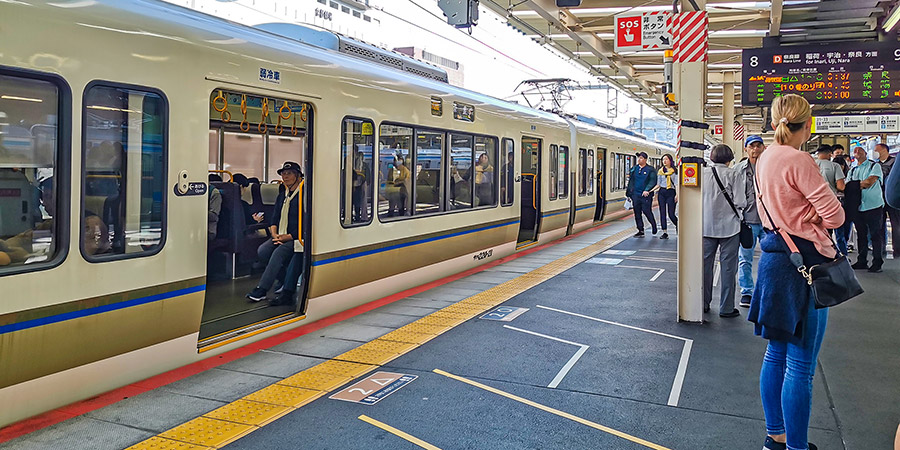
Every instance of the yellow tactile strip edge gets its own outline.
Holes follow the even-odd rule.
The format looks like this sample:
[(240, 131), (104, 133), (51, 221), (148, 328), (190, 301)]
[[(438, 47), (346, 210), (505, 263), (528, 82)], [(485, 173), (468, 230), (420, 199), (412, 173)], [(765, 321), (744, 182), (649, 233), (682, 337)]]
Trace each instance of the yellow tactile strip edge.
[(624, 230), (513, 279), (498, 285), (437, 311), (365, 344), (284, 379), (192, 420), (132, 446), (126, 450), (195, 450), (220, 448), (309, 403), (412, 350), (445, 332), (489, 310), (619, 243), (630, 235), (631, 230)]

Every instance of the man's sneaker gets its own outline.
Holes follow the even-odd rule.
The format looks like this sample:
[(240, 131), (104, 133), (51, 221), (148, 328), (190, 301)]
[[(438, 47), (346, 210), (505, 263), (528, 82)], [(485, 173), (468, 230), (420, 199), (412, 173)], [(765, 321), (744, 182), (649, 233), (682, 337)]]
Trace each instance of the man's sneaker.
[(255, 287), (250, 293), (245, 296), (253, 302), (259, 302), (265, 299), (267, 292), (259, 287)]
[(279, 286), (274, 292), (277, 295), (282, 293), (284, 289), (284, 285)]
[(664, 231), (660, 237), (660, 239), (667, 240), (665, 239), (669, 239), (669, 237), (668, 233)]
[(643, 238), (645, 235), (643, 231), (639, 231), (632, 237), (639, 238)]
[(882, 267), (881, 265), (875, 265), (873, 264), (869, 269), (868, 267), (868, 272), (875, 273), (879, 273), (883, 272)]
[(723, 318), (732, 318), (740, 316), (740, 314), (739, 310), (735, 309), (734, 308), (731, 312), (725, 313), (720, 313), (719, 316)]
[(653, 228), (655, 229), (652, 229), (651, 233), (652, 235), (656, 235), (658, 231), (656, 230), (658, 229)]
[(762, 450), (786, 450), (786, 443), (779, 443), (775, 441), (769, 436), (767, 436)]
[(867, 262), (860, 260), (853, 264), (851, 267), (856, 270), (865, 270), (869, 268)]
[(751, 304), (751, 296), (749, 295), (742, 295), (739, 305), (741, 307), (749, 308)]

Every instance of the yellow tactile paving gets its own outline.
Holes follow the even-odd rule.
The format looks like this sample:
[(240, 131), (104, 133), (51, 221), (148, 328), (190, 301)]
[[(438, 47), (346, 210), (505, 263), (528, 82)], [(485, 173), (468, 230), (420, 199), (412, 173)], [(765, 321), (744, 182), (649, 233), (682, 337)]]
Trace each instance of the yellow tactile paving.
[(161, 433), (160, 437), (203, 446), (218, 448), (226, 445), (255, 430), (258, 427), (203, 417), (199, 417), (186, 423)]
[(281, 385), (321, 391), (329, 391), (342, 385), (352, 380), (351, 377), (342, 376), (319, 372), (315, 372), (307, 370), (294, 375), (278, 382)]
[(155, 436), (125, 449), (126, 450), (213, 450), (213, 447), (200, 446), (158, 437)]
[(248, 395), (230, 404), (134, 445), (126, 450), (210, 450), (220, 448), (272, 421), (316, 399), (391, 360), (423, 344), (469, 319), (479, 316), (519, 294), (610, 248), (630, 235), (631, 231), (625, 230), (514, 279), (460, 301), (337, 357), (346, 361), (329, 360)]
[(291, 407), (275, 405), (240, 399), (203, 415), (205, 417), (239, 423), (248, 425), (261, 426), (267, 424), (295, 409)]
[(306, 389), (302, 388), (278, 384), (274, 384), (246, 396), (243, 399), (251, 401), (297, 408), (310, 402), (325, 394), (327, 391)]
[(398, 354), (391, 352), (387, 352), (371, 349), (363, 348), (362, 346), (344, 353), (335, 357), (335, 359), (360, 363), (368, 364), (383, 365), (399, 356)]
[(329, 360), (308, 369), (306, 371), (318, 372), (347, 377), (354, 378), (369, 372), (377, 367), (377, 365), (355, 363), (343, 361)]
[(413, 343), (409, 343), (386, 340), (380, 338), (365, 344), (360, 347), (372, 350), (394, 353), (394, 354), (401, 355), (417, 347), (417, 345)]

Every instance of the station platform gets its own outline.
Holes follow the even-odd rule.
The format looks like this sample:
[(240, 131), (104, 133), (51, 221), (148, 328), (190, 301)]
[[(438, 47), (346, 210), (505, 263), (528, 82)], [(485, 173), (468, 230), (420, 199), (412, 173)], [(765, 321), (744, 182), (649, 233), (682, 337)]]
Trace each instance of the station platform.
[[(355, 311), (291, 339), (218, 365), (210, 361), (206, 370), (0, 444), (0, 449), (177, 449), (208, 448), (413, 449), (760, 449), (766, 432), (757, 381), (766, 342), (755, 335), (743, 308), (741, 318), (719, 318), (715, 303), (703, 324), (678, 323), (676, 315), (676, 235), (669, 240), (633, 238), (633, 219), (628, 217), (580, 234), (509, 257), (475, 271), (425, 286), (422, 290), (367, 311)], [(858, 273), (866, 294), (832, 310), (815, 380), (810, 439), (822, 449), (890, 449), (900, 417), (900, 334), (900, 260), (887, 260), (882, 274)]]

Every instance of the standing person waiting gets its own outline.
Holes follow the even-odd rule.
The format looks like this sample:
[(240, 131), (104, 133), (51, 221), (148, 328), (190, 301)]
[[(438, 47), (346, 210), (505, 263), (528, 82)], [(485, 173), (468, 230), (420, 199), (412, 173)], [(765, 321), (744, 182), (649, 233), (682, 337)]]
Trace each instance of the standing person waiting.
[[(858, 257), (856, 262), (852, 267), (859, 270), (868, 269), (869, 272), (877, 273), (882, 272), (883, 256), (885, 248), (884, 215), (884, 200), (882, 188), (883, 177), (881, 166), (873, 161), (868, 159), (864, 148), (858, 146), (854, 148), (854, 153), (858, 163), (857, 167), (852, 168), (848, 177), (851, 182), (858, 182), (862, 191), (861, 199), (855, 221), (857, 236)], [(868, 241), (871, 237), (873, 253), (873, 262), (870, 268), (868, 264)]]
[(668, 239), (667, 226), (667, 214), (676, 228), (678, 223), (675, 211), (676, 197), (677, 199), (676, 187), (678, 179), (673, 157), (666, 153), (662, 158), (663, 167), (658, 170), (658, 203), (660, 214), (660, 221), (662, 233), (659, 239)]
[[(887, 203), (884, 207), (885, 215), (885, 223), (884, 227), (886, 231), (886, 223), (889, 218), (891, 223), (892, 245), (892, 254), (894, 259), (900, 259), (900, 209), (891, 206)], [(890, 175), (893, 171), (894, 164), (897, 158), (894, 156), (890, 155), (890, 148), (887, 144), (879, 143), (874, 147), (879, 157), (878, 161), (881, 166), (884, 180), (889, 179)], [(887, 239), (887, 233), (885, 235)]]
[(634, 214), (636, 225), (638, 232), (633, 236), (640, 238), (644, 237), (644, 225), (642, 215), (646, 216), (651, 225), (652, 234), (656, 236), (657, 230), (657, 224), (652, 209), (652, 191), (657, 182), (657, 171), (652, 167), (647, 164), (648, 155), (644, 152), (636, 153), (638, 164), (630, 169), (628, 184), (626, 190), (626, 196), (631, 198), (634, 206)]
[(738, 163), (735, 167), (744, 186), (745, 192), (745, 207), (743, 213), (744, 222), (752, 229), (753, 241), (751, 248), (739, 247), (739, 284), (741, 291), (740, 307), (749, 307), (754, 287), (754, 282), (752, 272), (754, 258), (757, 242), (761, 240), (764, 235), (762, 224), (756, 205), (756, 192), (754, 182), (754, 178), (756, 171), (756, 164), (760, 155), (766, 149), (763, 140), (759, 135), (749, 135), (745, 141), (745, 151), (747, 158)]
[(739, 311), (734, 308), (735, 288), (738, 265), (739, 235), (742, 218), (738, 209), (745, 207), (746, 198), (745, 189), (737, 171), (727, 166), (735, 159), (732, 149), (726, 145), (720, 144), (712, 148), (710, 155), (711, 165), (703, 174), (703, 182), (706, 187), (703, 191), (703, 290), (704, 312), (709, 312), (712, 296), (715, 257), (718, 249), (720, 268), (720, 289), (719, 312), (720, 317), (731, 318), (739, 316)]
[[(778, 234), (768, 230), (761, 243), (762, 255), (759, 262), (757, 282), (748, 319), (755, 324), (755, 333), (769, 341), (760, 373), (760, 394), (765, 415), (767, 434), (763, 448), (771, 450), (816, 450), (816, 446), (807, 442), (814, 372), (827, 321), (827, 309), (816, 309), (810, 287), (791, 261), (785, 240)], [(757, 187), (760, 195), (758, 205), (766, 229), (789, 234), (800, 250), (804, 264), (808, 267), (826, 262), (837, 255), (827, 230), (840, 226), (844, 220), (844, 214), (839, 201), (820, 174), (817, 165), (806, 152), (798, 150), (810, 137), (812, 124), (810, 103), (798, 95), (790, 94), (774, 99), (771, 110), (776, 141), (761, 154), (757, 166)]]
[[(816, 153), (817, 157), (816, 162), (822, 175), (832, 192), (841, 200), (845, 188), (844, 173), (842, 167), (838, 164), (832, 161), (833, 148), (827, 145), (823, 145), (817, 148)], [(837, 247), (845, 256), (848, 252), (846, 244), (846, 238), (843, 231), (844, 225), (830, 231), (834, 234)]]

